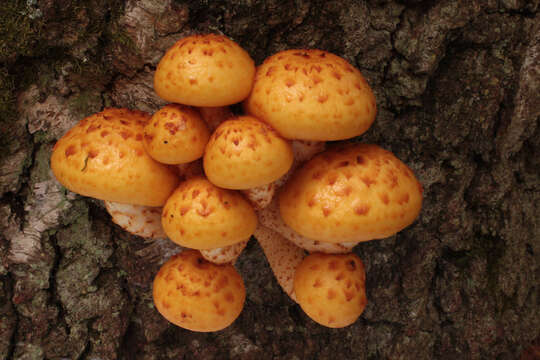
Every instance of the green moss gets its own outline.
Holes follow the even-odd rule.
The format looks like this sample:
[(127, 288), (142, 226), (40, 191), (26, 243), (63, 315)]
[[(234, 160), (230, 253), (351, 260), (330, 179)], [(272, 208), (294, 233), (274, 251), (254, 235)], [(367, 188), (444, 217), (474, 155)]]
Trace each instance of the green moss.
[(113, 45), (117, 45), (127, 49), (133, 52), (137, 51), (137, 47), (131, 37), (125, 32), (123, 30), (112, 27), (110, 31), (106, 34), (109, 40)]
[(11, 122), (15, 118), (17, 113), (16, 108), (16, 103), (14, 94), (15, 90), (15, 83), (13, 77), (9, 76), (8, 71), (6, 67), (0, 67), (0, 114), (2, 114), (0, 117), (0, 137), (0, 147), (3, 148), (8, 140), (7, 134), (4, 134), (4, 130), (8, 131), (6, 127), (1, 125)]
[(84, 90), (84, 91), (70, 98), (68, 105), (71, 111), (84, 115), (88, 115), (92, 113), (97, 112), (101, 106), (101, 98), (99, 93), (95, 91), (91, 90)]
[(0, 2), (0, 61), (3, 62), (15, 59), (17, 55), (29, 56), (36, 53), (36, 48), (40, 46), (38, 40), (43, 24), (41, 14), (38, 9), (25, 0), (5, 0)]
[(3, 114), (13, 111), (15, 100), (14, 102), (13, 93), (15, 86), (14, 79), (8, 75), (8, 71), (6, 67), (0, 67), (0, 112)]
[(34, 159), (34, 164), (31, 173), (31, 182), (36, 183), (48, 180), (50, 177), (49, 173), (50, 171), (50, 158), (52, 150), (52, 147), (48, 145), (44, 146), (41, 146), (36, 153)]

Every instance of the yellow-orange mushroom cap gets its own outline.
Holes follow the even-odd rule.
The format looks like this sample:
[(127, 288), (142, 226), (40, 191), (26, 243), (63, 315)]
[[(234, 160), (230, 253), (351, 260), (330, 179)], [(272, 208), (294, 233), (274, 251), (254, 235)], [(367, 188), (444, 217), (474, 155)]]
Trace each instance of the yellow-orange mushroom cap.
[(306, 314), (317, 323), (332, 328), (341, 328), (354, 323), (364, 310), (367, 303), (365, 291), (365, 273), (364, 266), (359, 257), (354, 254), (331, 254), (313, 253), (306, 257), (296, 269), (294, 277), (294, 291), (297, 301)]
[(315, 240), (329, 242), (351, 242), (385, 238), (396, 233), (412, 223), (420, 213), (422, 202), (422, 187), (410, 169), (390, 152), (375, 145), (363, 144), (347, 144), (338, 146), (317, 155), (298, 170), (283, 188), (279, 196), (280, 214), (287, 225), (305, 237)]
[(162, 223), (164, 231), (172, 241), (182, 246), (194, 249), (211, 249), (231, 245), (247, 239), (253, 234), (258, 222), (253, 208), (245, 198), (238, 192), (217, 187), (205, 178), (201, 177), (194, 177), (181, 183), (166, 202), (162, 214)]
[(170, 104), (165, 106), (156, 112), (144, 129), (144, 146), (149, 155), (159, 162), (167, 164), (181, 164), (191, 162), (202, 157), (206, 145), (210, 136), (209, 129), (197, 111), (189, 107), (177, 104)]
[(154, 89), (159, 96), (167, 101), (195, 106), (212, 107), (229, 105), (240, 102), (248, 96), (253, 84), (255, 65), (249, 54), (236, 43), (225, 36), (212, 34), (189, 36), (179, 40), (166, 53), (159, 63), (154, 78)]
[(189, 330), (203, 332), (219, 331), (230, 325), (240, 314), (244, 305), (246, 293), (243, 279), (232, 265), (216, 265), (204, 259), (198, 251), (186, 250), (170, 258), (161, 268), (153, 282), (153, 297), (155, 306), (162, 316), (174, 324)]
[(340, 57), (322, 50), (285, 50), (268, 58), (256, 69), (255, 82), (251, 93), (244, 103), (244, 108), (247, 113), (265, 121), (287, 139), (312, 140), (323, 141), (348, 139), (362, 134), (370, 127), (376, 117), (376, 102), (371, 89), (359, 70)]
[(281, 137), (271, 128), (267, 125), (250, 116), (243, 116), (233, 119), (227, 120), (220, 125), (212, 135), (206, 147), (203, 164), (206, 175), (211, 182), (220, 187), (231, 189), (247, 189), (268, 184), (279, 178), (287, 172), (293, 163), (293, 153), (290, 143)]
[(151, 116), (144, 112), (125, 109), (109, 108), (82, 120), (70, 130), (55, 144), (51, 158), (51, 168), (57, 180), (68, 189), (82, 195), (104, 200), (122, 203), (149, 206), (162, 206), (179, 182), (178, 177), (171, 168), (152, 159), (146, 152), (143, 145), (143, 130)]

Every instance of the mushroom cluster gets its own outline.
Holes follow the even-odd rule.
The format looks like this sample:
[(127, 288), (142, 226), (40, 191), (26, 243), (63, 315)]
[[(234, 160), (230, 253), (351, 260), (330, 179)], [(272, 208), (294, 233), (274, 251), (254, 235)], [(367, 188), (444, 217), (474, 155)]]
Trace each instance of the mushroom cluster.
[[(183, 37), (167, 51), (159, 63), (154, 76), (154, 87), (157, 94), (170, 103), (152, 115), (134, 110), (109, 108), (82, 120), (56, 143), (51, 159), (51, 167), (58, 181), (71, 191), (102, 200), (115, 223), (135, 235), (152, 238), (165, 237), (186, 249), (165, 262), (154, 280), (153, 295), (156, 309), (173, 324), (194, 331), (218, 331), (230, 325), (242, 311), (246, 294), (242, 278), (233, 264), (252, 235), (258, 240), (279, 283), (287, 294), (317, 323), (330, 327), (343, 327), (354, 323), (366, 306), (364, 264), (351, 250), (360, 242), (391, 236), (411, 224), (421, 211), (422, 187), (410, 169), (391, 153), (375, 145), (347, 141), (366, 132), (376, 117), (375, 97), (360, 71), (340, 57), (322, 50), (286, 50), (273, 55), (257, 67), (247, 52), (225, 35), (206, 34)], [(235, 115), (229, 107), (240, 102), (245, 113)]]

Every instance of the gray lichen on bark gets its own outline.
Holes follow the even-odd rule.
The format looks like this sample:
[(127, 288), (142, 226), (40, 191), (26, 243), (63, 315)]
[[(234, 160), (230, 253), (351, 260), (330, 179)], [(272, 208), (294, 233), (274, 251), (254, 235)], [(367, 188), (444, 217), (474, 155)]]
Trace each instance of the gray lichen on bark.
[[(339, 355), (355, 358), (451, 359), (518, 358), (522, 350), (540, 336), (539, 302), (540, 264), (540, 156), (540, 20), (538, 0), (489, 0), (251, 1), (93, 0), (83, 5), (63, 0), (33, 1), (11, 0), (0, 6), (0, 148), (0, 358), (13, 359), (217, 358), (264, 359), (334, 358)], [(246, 280), (247, 303), (239, 319), (223, 332), (206, 334), (188, 332), (168, 324), (152, 307), (151, 281), (164, 258), (174, 252), (174, 246), (162, 241), (152, 243), (125, 233), (113, 224), (99, 202), (70, 193), (55, 181), (48, 166), (52, 145), (72, 124), (108, 105), (135, 108), (153, 112), (165, 103), (153, 93), (152, 76), (161, 54), (180, 37), (197, 32), (222, 32), (240, 43), (258, 63), (278, 50), (299, 47), (319, 47), (344, 57), (362, 70), (377, 95), (378, 115), (373, 127), (360, 140), (379, 144), (392, 151), (413, 169), (424, 186), (424, 206), (420, 217), (411, 227), (388, 239), (360, 244), (355, 250), (366, 264), (368, 305), (362, 317), (350, 327), (333, 331), (313, 323), (279, 288), (258, 245), (251, 241), (236, 265)]]

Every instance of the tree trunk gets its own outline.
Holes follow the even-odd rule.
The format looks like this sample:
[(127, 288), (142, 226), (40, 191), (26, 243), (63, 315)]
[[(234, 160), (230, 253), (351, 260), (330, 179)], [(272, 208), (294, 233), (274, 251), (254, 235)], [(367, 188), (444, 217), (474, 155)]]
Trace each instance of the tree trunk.
[[(95, 0), (78, 3), (65, 0), (24, 1), (9, 0), (0, 5), (0, 287), (0, 358), (5, 359), (226, 359), (331, 359), (335, 358), (382, 359), (515, 359), (540, 336), (540, 155), (540, 17), (538, 0), (351, 0), (329, 1), (286, 0), (252, 1)], [(366, 264), (368, 306), (356, 324), (339, 330), (321, 327), (309, 319), (278, 286), (258, 244), (252, 240), (236, 264), (246, 282), (247, 298), (243, 312), (230, 328), (214, 333), (194, 333), (169, 325), (152, 306), (151, 283), (162, 261), (176, 249), (167, 240), (150, 242), (127, 234), (113, 224), (100, 202), (70, 193), (54, 180), (48, 162), (54, 142), (77, 121), (108, 106), (132, 108), (152, 112), (164, 104), (153, 91), (153, 71), (165, 50), (184, 35), (218, 31), (236, 40), (259, 63), (277, 51), (290, 48), (320, 48), (341, 55), (361, 70), (377, 95), (378, 119), (360, 141), (375, 143), (391, 151), (412, 168), (424, 186), (423, 213), (413, 225), (391, 238), (359, 244), (354, 250)]]

